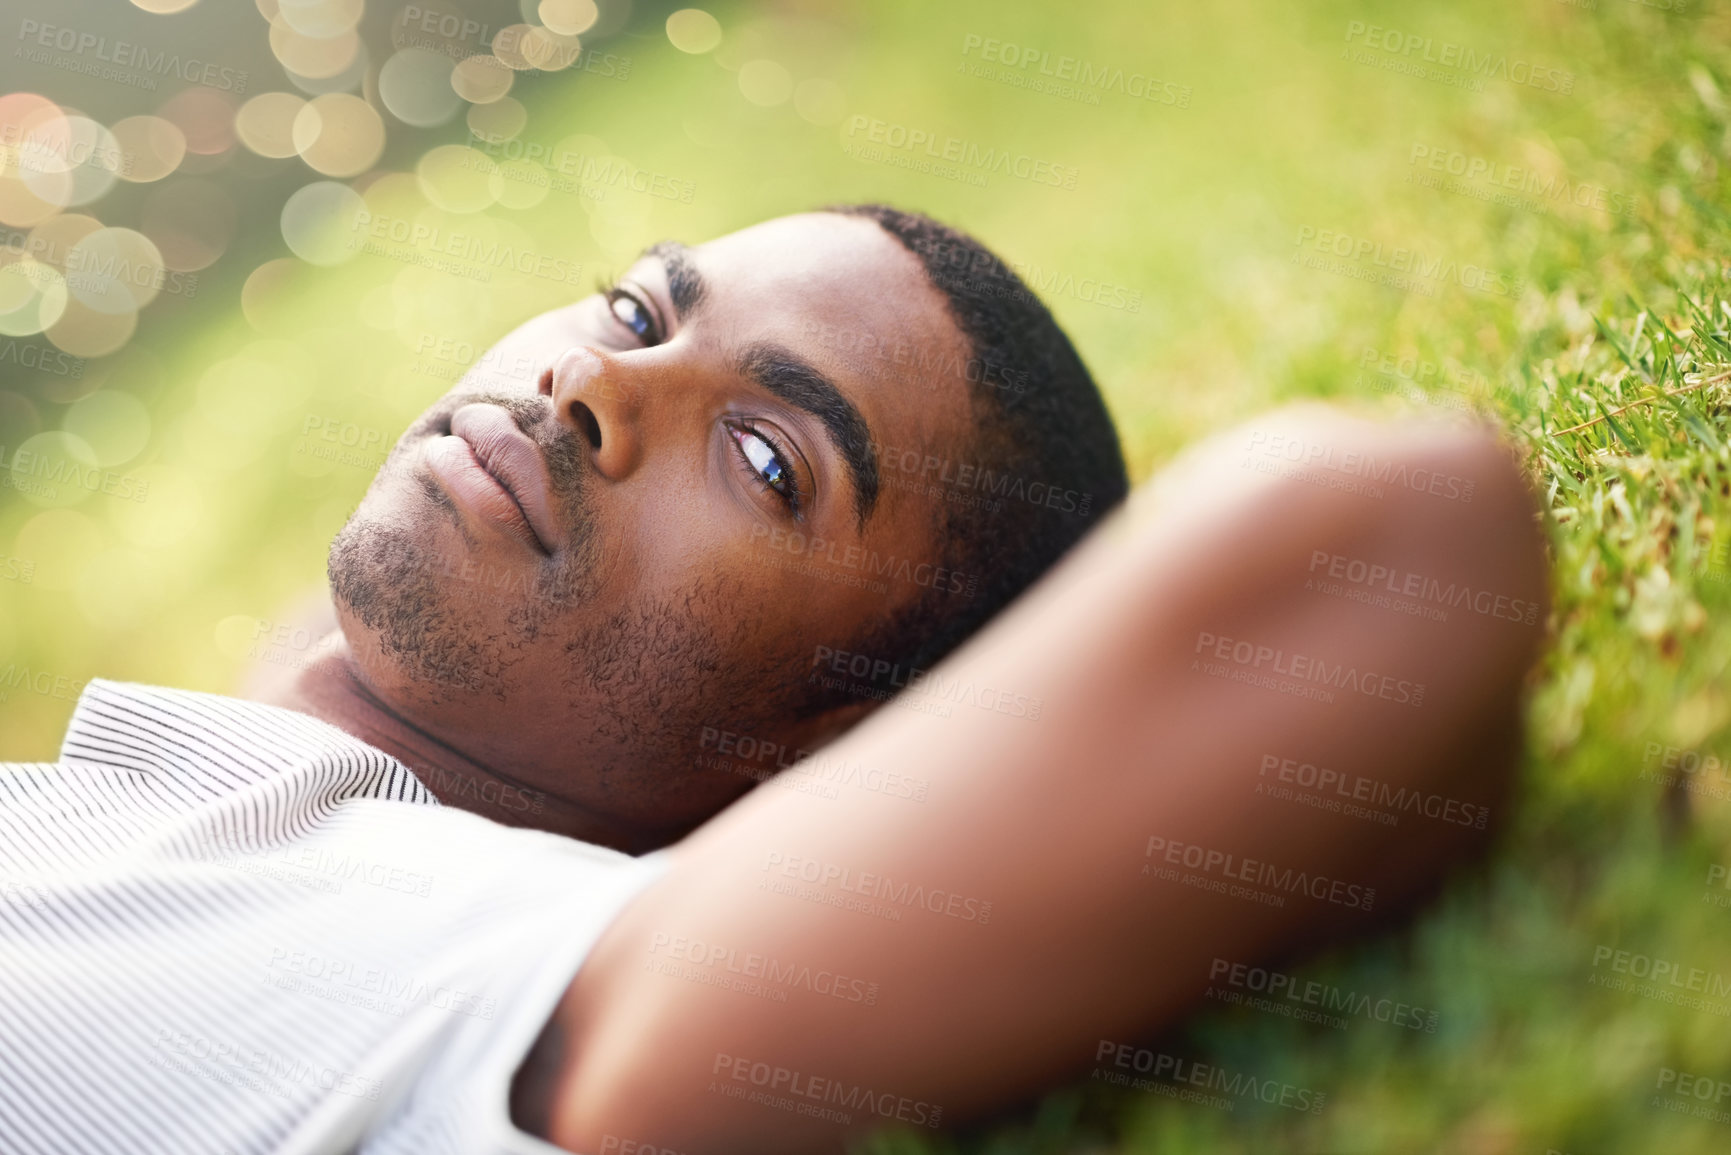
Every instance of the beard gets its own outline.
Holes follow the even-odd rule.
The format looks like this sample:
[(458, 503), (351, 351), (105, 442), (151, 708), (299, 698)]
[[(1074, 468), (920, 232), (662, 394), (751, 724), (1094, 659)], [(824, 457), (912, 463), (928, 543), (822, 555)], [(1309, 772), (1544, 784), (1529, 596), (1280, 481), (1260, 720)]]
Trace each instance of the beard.
[[(479, 392), (450, 394), (418, 420), (392, 450), (361, 503), (332, 543), (326, 567), (333, 601), (369, 631), (390, 671), (424, 689), (434, 705), (467, 695), (506, 699), (509, 672), (554, 619), (594, 598), (599, 555), (591, 512), (584, 500), (582, 452), (578, 436), (548, 425), (546, 407), (521, 396)], [(452, 502), (419, 459), (425, 440), (448, 431), (451, 413), (474, 401), (504, 407), (542, 449), (556, 510), (565, 518), (568, 545), (553, 556), (504, 564), (476, 563), (469, 554), (477, 544)], [(467, 550), (440, 548), (449, 538), (452, 529)]]

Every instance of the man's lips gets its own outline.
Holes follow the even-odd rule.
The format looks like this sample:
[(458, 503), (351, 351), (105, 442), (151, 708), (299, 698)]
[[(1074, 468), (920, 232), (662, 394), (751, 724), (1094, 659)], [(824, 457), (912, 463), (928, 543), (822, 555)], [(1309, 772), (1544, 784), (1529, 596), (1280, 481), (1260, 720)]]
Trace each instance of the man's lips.
[(540, 450), (502, 407), (484, 403), (470, 403), (451, 415), (449, 435), (434, 437), (427, 442), (425, 452), (428, 465), (454, 498), (494, 521), (540, 553), (551, 554), (561, 543), (552, 507), (550, 479)]

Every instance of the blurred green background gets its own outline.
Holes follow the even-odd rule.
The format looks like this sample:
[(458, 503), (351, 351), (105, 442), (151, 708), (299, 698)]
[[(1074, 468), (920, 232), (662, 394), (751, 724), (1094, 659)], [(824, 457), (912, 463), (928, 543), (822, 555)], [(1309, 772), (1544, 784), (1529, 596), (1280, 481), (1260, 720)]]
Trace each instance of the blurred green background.
[[(1475, 0), (1419, 7), (1347, 2), (1033, 5), (795, 0), (673, 11), (675, 4), (270, 0), (138, 1), (8, 5), (0, 155), (0, 757), (52, 758), (79, 686), (93, 675), (221, 691), (311, 658), (317, 644), (291, 627), (322, 581), (325, 550), (397, 433), (511, 325), (571, 298), (663, 236), (697, 241), (770, 216), (835, 201), (889, 200), (973, 230), (1020, 269), (1073, 336), (1106, 392), (1138, 479), (1199, 434), (1293, 396), (1351, 397), (1379, 407), (1488, 413), (1529, 453), (1555, 549), (1554, 649), (1536, 678), (1523, 802), (1492, 862), (1404, 930), (1306, 964), (1305, 977), (1436, 1011), (1434, 1033), (1357, 1019), (1342, 1031), (1245, 1010), (1199, 1012), (1163, 1044), (1167, 1050), (1325, 1093), (1316, 1115), (1241, 1100), (1231, 1112), (1083, 1081), (969, 1133), (877, 1139), (876, 1150), (1236, 1152), (1713, 1152), (1731, 1149), (1731, 1123), (1687, 1112), (1731, 1105), (1677, 1094), (1665, 1070), (1731, 1081), (1731, 988), (1695, 1007), (1604, 986), (1608, 950), (1731, 973), (1731, 911), (1719, 904), (1731, 851), (1724, 759), (1731, 749), (1726, 413), (1731, 17), (1726, 0)], [(897, 131), (961, 141), (956, 164), (925, 165)], [(970, 162), (988, 150), (1046, 163), (1058, 185)], [(522, 271), (501, 252), (546, 254)]]

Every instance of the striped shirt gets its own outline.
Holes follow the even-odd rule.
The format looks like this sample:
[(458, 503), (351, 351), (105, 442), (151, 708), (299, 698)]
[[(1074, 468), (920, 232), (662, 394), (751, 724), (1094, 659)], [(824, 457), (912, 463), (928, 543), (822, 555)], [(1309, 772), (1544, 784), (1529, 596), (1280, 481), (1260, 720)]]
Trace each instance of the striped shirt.
[(438, 802), (401, 762), (324, 722), (294, 711), (202, 693), (93, 680), (80, 697), (56, 763), (0, 765), (0, 1148), (9, 1153), (201, 1152), (548, 1153), (558, 1149), (516, 1130), (508, 1116), (508, 1085), (590, 948), (613, 916), (666, 866), (662, 854), (640, 859), (548, 833), (512, 828)]

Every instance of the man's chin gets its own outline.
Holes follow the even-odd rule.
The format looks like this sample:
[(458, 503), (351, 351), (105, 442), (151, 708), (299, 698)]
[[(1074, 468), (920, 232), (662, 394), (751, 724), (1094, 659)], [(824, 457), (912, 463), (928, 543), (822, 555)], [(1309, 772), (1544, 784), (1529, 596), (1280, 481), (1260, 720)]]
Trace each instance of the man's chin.
[(453, 560), (437, 547), (438, 527), (420, 522), (370, 517), (364, 505), (333, 540), (327, 568), (332, 598), (356, 658), (372, 679), (417, 687), (440, 702), (467, 695), (503, 696), (505, 661), (497, 632), (486, 623), (482, 599), (458, 597), (453, 591), (465, 563)]

